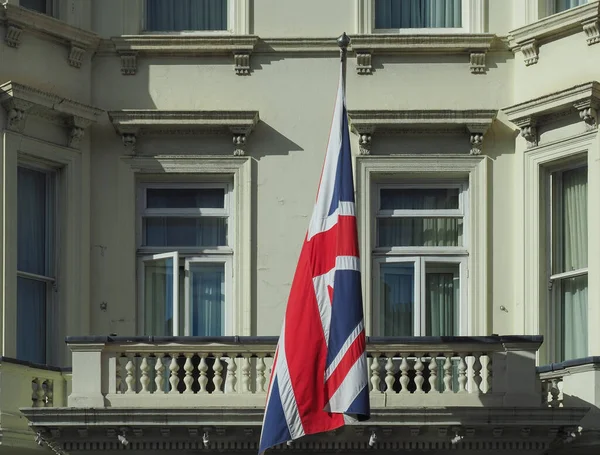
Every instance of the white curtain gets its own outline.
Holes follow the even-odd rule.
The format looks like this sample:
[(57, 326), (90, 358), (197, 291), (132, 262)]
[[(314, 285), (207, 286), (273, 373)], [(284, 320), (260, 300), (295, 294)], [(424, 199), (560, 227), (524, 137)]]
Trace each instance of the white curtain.
[[(588, 217), (588, 200), (587, 167), (583, 167), (564, 172), (562, 181), (563, 187), (563, 265), (563, 272), (572, 271), (587, 267), (588, 263), (588, 231), (587, 227)], [(587, 356), (588, 332), (587, 328), (588, 310), (588, 282), (587, 275), (561, 280), (561, 303), (557, 309), (560, 313), (558, 319), (563, 321), (563, 360), (583, 357)]]
[(561, 12), (567, 10), (571, 8), (585, 4), (589, 1), (585, 0), (555, 0), (555, 13)]
[(375, 5), (375, 27), (379, 29), (420, 28), (456, 28), (461, 27), (462, 19), (462, 0), (376, 0)]
[[(17, 192), (17, 226), (18, 230), (17, 249), (17, 270), (44, 276), (49, 273), (46, 256), (49, 250), (46, 237), (47, 219), (47, 173), (23, 167), (18, 167), (17, 178), (18, 183)], [(40, 280), (18, 277), (17, 282), (17, 357), (21, 360), (25, 360), (38, 363), (46, 363), (46, 317), (47, 283)]]
[(146, 30), (151, 31), (192, 31), (227, 30), (227, 0), (146, 0)]
[(189, 272), (190, 280), (190, 302), (192, 314), (192, 336), (222, 336), (224, 333), (225, 289), (224, 264), (196, 263), (191, 263)]
[(147, 246), (175, 247), (188, 246), (200, 246), (207, 247), (227, 245), (227, 219), (216, 217), (201, 217), (197, 218), (191, 217), (148, 217), (144, 218), (145, 232), (145, 239), (144, 244)]
[(459, 278), (458, 271), (455, 273), (432, 272), (426, 273), (426, 281), (425, 285), (426, 293), (426, 335), (431, 336), (449, 336), (458, 335), (458, 314), (459, 292)]

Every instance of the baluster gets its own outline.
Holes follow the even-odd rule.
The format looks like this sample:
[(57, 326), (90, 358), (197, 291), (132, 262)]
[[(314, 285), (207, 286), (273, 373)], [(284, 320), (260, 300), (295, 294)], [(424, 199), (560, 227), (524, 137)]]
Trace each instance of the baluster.
[(395, 378), (395, 374), (393, 361), (394, 353), (386, 353), (387, 359), (385, 366), (386, 374), (385, 380), (386, 386), (385, 393), (390, 394), (395, 392), (393, 388), (396, 380)]
[(223, 393), (221, 388), (223, 381), (222, 377), (222, 373), (223, 367), (220, 360), (222, 354), (218, 353), (214, 353), (215, 361), (213, 367), (214, 375), (213, 379), (214, 391), (213, 393)]
[(424, 380), (423, 373), (424, 369), (424, 365), (421, 357), (418, 353), (417, 355), (415, 365), (415, 371), (416, 375), (414, 380), (416, 387), (415, 393), (424, 393), (422, 386), (423, 386)]
[(154, 379), (156, 388), (155, 393), (164, 392), (164, 376), (165, 366), (163, 363), (163, 355), (160, 353), (156, 353), (155, 356), (156, 361), (154, 369), (155, 369), (155, 377)]
[(39, 378), (33, 378), (32, 383), (32, 407), (43, 407), (44, 404), (42, 400), (43, 398), (43, 393), (41, 381)]
[(141, 389), (140, 393), (144, 393), (145, 394), (149, 393), (148, 387), (150, 380), (148, 373), (150, 369), (147, 359), (149, 354), (142, 354), (142, 360), (140, 366), (141, 377), (140, 379)]
[(243, 354), (242, 373), (242, 391), (245, 393), (251, 393), (250, 382), (251, 367), (250, 360), (250, 354)]
[(258, 354), (256, 371), (257, 369), (256, 388), (257, 393), (265, 392), (266, 375), (265, 377), (266, 366), (263, 353)]
[(430, 372), (429, 380), (430, 388), (430, 393), (438, 393), (437, 382), (437, 372), (438, 366), (436, 356), (434, 353), (431, 357), (428, 367)]
[(236, 393), (236, 388), (235, 388), (237, 380), (236, 373), (237, 368), (236, 361), (236, 354), (231, 354), (230, 352), (228, 362), (226, 379), (225, 390), (226, 393)]
[[(185, 375), (183, 381), (185, 385), (184, 393), (193, 393), (192, 387), (194, 380), (192, 375), (194, 368), (192, 361), (193, 353), (184, 353), (186, 360), (184, 364)], [(206, 384), (208, 380), (206, 376), (206, 371), (208, 368), (204, 362), (205, 368), (203, 378), (204, 376), (204, 391), (206, 391)], [(201, 355), (203, 362), (204, 360), (204, 355)]]
[(452, 353), (444, 353), (445, 359), (443, 367), (444, 373), (444, 393), (453, 393), (452, 386), (452, 360), (451, 362)]
[(116, 393), (122, 393), (123, 385), (122, 370), (123, 366), (122, 361), (122, 357), (120, 353), (116, 359), (116, 384), (115, 382), (116, 388)]
[(380, 390), (380, 382), (379, 363), (379, 359), (380, 353), (372, 353), (372, 360), (370, 368), (371, 370), (371, 379), (370, 377), (371, 385), (371, 389), (374, 393), (376, 391), (379, 392)]
[(472, 388), (471, 393), (477, 394), (481, 393), (481, 387), (482, 379), (481, 375), (482, 365), (480, 358), (480, 356), (483, 354), (475, 352), (473, 354), (474, 358), (472, 368), (473, 390)]
[(487, 383), (487, 389), (486, 393), (491, 393), (492, 391), (493, 373), (492, 360), (493, 356), (494, 355), (491, 354), (487, 355), (487, 366), (486, 364), (487, 375), (486, 379)]
[(410, 380), (408, 373), (410, 366), (407, 358), (409, 354), (407, 353), (400, 353), (402, 360), (400, 366), (400, 370), (401, 374), (400, 379), (401, 389), (400, 394), (406, 394), (410, 393), (408, 387)]
[(178, 387), (180, 382), (178, 375), (179, 370), (178, 359), (179, 353), (171, 353), (171, 361), (169, 367), (170, 374), (169, 381), (171, 388), (170, 393), (175, 394), (179, 393)]
[(459, 388), (458, 393), (466, 393), (466, 388), (467, 378), (466, 374), (467, 366), (465, 360), (465, 354), (459, 354), (459, 358), (460, 358), (458, 366), (458, 380)]
[(553, 378), (550, 383), (550, 394), (551, 396), (550, 407), (556, 408), (560, 406), (560, 399), (559, 401), (560, 390), (558, 385), (558, 381), (559, 382), (557, 378)]
[(134, 356), (131, 354), (127, 354), (127, 362), (125, 367), (126, 373), (126, 382), (127, 388), (126, 393), (130, 394), (135, 393), (134, 387), (135, 383), (134, 372), (134, 360), (133, 362)]
[(44, 401), (45, 407), (53, 407), (53, 381), (49, 379), (48, 379), (43, 382), (42, 386), (45, 393), (45, 399)]

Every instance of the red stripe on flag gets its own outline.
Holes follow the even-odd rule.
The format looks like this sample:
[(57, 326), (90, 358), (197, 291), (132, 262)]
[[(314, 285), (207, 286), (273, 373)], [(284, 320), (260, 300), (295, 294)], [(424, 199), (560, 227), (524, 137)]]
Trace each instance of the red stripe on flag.
[(349, 347), (334, 371), (325, 384), (326, 394), (329, 399), (333, 396), (344, 380), (352, 367), (363, 354), (365, 350), (366, 342), (364, 328), (361, 332)]

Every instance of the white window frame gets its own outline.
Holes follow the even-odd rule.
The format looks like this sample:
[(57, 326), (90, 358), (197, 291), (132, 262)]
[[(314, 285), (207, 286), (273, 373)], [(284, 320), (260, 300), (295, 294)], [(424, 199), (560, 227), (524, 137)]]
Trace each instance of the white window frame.
[[(487, 156), (443, 155), (372, 155), (356, 157), (356, 187), (361, 258), (363, 297), (365, 317), (365, 325), (368, 335), (372, 335), (373, 319), (373, 262), (372, 258), (373, 246), (373, 214), (377, 206), (372, 185), (391, 179), (413, 181), (438, 179), (442, 181), (463, 179), (468, 181), (469, 195), (464, 207), (468, 210), (467, 225), (463, 227), (468, 234), (469, 249), (466, 261), (468, 280), (461, 292), (466, 292), (466, 299), (463, 334), (469, 336), (489, 335), (491, 328), (488, 317), (488, 224), (488, 180), (490, 160)], [(444, 254), (433, 254), (436, 256), (444, 256)], [(406, 249), (406, 255), (411, 253)]]
[[(189, 282), (189, 262), (199, 262), (223, 263), (225, 267), (225, 319), (223, 336), (233, 334), (233, 319), (232, 292), (234, 248), (229, 245), (235, 244), (235, 232), (233, 228), (235, 221), (231, 212), (233, 184), (221, 181), (217, 182), (152, 182), (142, 182), (137, 187), (138, 201), (138, 208), (136, 214), (138, 257), (138, 316), (140, 333), (145, 333), (144, 263), (150, 260), (174, 258), (173, 287), (173, 336), (190, 336), (190, 299), (188, 286)], [(227, 246), (207, 247), (156, 247), (143, 245), (143, 219), (145, 215), (166, 216), (221, 216), (227, 218)], [(207, 189), (218, 188), (224, 190), (224, 208), (150, 209), (146, 208), (146, 202), (147, 190), (151, 188), (160, 188), (183, 189), (190, 188)], [(184, 273), (184, 301), (180, 303), (179, 278), (179, 271), (183, 267)], [(179, 314), (181, 307), (185, 308), (183, 314)], [(183, 331), (180, 321), (183, 317)]]
[(487, 2), (480, 0), (462, 0), (461, 10), (462, 14), (461, 27), (455, 28), (418, 28), (396, 29), (375, 29), (375, 0), (355, 0), (356, 8), (356, 33), (361, 34), (398, 34), (405, 35), (428, 34), (450, 34), (473, 33), (484, 33), (487, 10)]
[(141, 9), (140, 9), (142, 29), (142, 34), (157, 35), (188, 35), (202, 36), (225, 35), (231, 34), (240, 35), (248, 34), (250, 29), (249, 19), (250, 17), (250, 11), (249, 0), (227, 0), (227, 27), (223, 30), (198, 30), (176, 31), (150, 31), (146, 29), (146, 0), (141, 0)]
[[(568, 9), (563, 11), (556, 11), (556, 0), (545, 0), (540, 6), (539, 18), (547, 17), (555, 14), (559, 14), (568, 11), (573, 8)], [(586, 3), (590, 3), (596, 0), (587, 0)], [(583, 6), (582, 4), (578, 6)]]

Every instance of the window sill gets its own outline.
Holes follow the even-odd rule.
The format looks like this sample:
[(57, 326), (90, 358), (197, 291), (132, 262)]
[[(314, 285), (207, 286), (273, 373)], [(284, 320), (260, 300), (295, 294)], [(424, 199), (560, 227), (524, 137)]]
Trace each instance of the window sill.
[(115, 37), (102, 43), (101, 51), (105, 53), (117, 52), (121, 58), (121, 71), (123, 75), (135, 75), (137, 71), (137, 56), (175, 56), (188, 57), (204, 55), (234, 55), (234, 69), (237, 75), (250, 75), (250, 56), (258, 40), (258, 36), (250, 35), (233, 35), (228, 32), (213, 34), (180, 33), (129, 35)]
[(0, 5), (0, 20), (6, 26), (5, 42), (10, 47), (17, 48), (21, 45), (23, 31), (49, 38), (56, 39), (69, 47), (68, 62), (71, 67), (81, 68), (86, 53), (93, 53), (100, 41), (100, 37), (95, 33), (78, 28), (45, 14), (23, 8), (9, 3)]
[(582, 30), (585, 32), (587, 44), (592, 45), (600, 42), (600, 28), (599, 24), (600, 10), (600, 2), (593, 2), (555, 14), (509, 32), (509, 45), (513, 52), (522, 51), (525, 65), (529, 66), (537, 63), (539, 59), (539, 45), (578, 33)]

